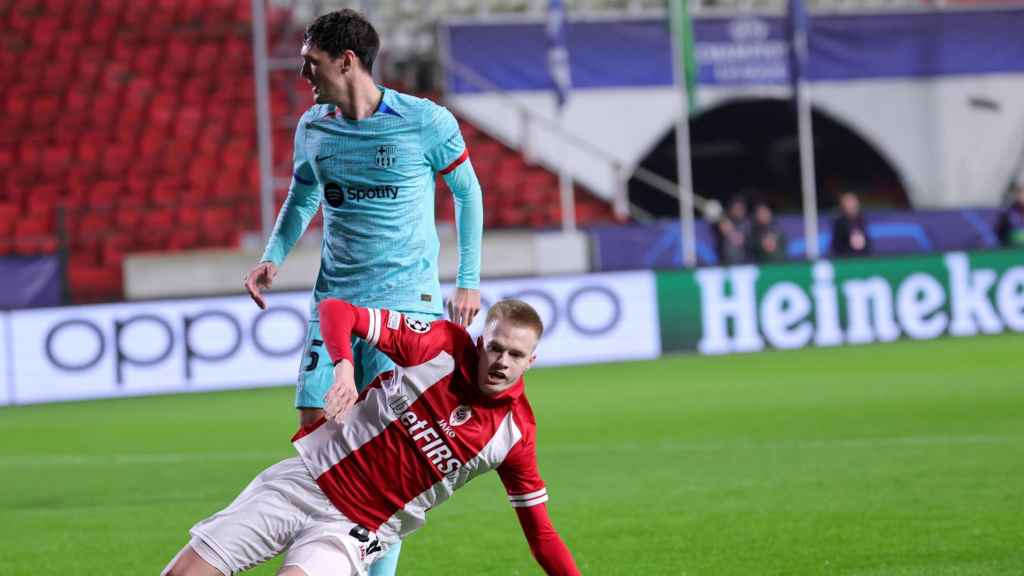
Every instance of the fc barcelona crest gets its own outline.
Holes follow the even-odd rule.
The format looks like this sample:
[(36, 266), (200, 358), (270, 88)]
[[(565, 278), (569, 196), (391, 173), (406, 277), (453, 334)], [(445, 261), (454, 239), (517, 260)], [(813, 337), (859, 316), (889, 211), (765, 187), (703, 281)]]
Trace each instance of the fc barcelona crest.
[(389, 168), (393, 166), (397, 163), (397, 145), (391, 144), (384, 144), (377, 147), (375, 158), (375, 165), (379, 168)]

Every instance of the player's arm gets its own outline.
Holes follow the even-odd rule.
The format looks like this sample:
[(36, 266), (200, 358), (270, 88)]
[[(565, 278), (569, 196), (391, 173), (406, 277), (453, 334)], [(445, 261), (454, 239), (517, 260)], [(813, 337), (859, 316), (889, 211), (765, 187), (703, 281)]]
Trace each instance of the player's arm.
[(456, 331), (462, 330), (445, 321), (427, 322), (409, 319), (400, 313), (395, 311), (359, 307), (341, 299), (327, 298), (320, 303), (319, 309), (321, 333), (328, 353), (335, 365), (335, 382), (325, 397), (325, 413), (328, 419), (339, 420), (355, 401), (357, 396), (353, 375), (351, 339), (353, 335), (363, 339), (369, 344), (377, 348), (400, 366), (409, 366), (423, 363), (435, 357), (443, 350), (452, 350)]
[(551, 522), (547, 509), (548, 494), (536, 464), (532, 414), (528, 408), (516, 412), (524, 433), (523, 438), (515, 445), (497, 471), (507, 491), (509, 500), (515, 511), (534, 558), (548, 575), (567, 576), (578, 576), (580, 573), (570, 552)]
[(516, 513), (532, 554), (537, 562), (547, 575), (568, 576), (576, 576), (580, 573), (570, 552), (553, 526), (548, 515), (546, 504), (539, 504), (534, 506), (516, 508)]
[(308, 115), (302, 115), (295, 132), (293, 155), (293, 174), (288, 194), (280, 210), (274, 227), (259, 263), (246, 275), (245, 286), (253, 299), (261, 308), (265, 308), (262, 290), (270, 288), (279, 268), (288, 254), (302, 235), (315, 215), (320, 203), (319, 185), (305, 151), (305, 125)]
[(480, 309), (479, 283), (483, 213), (482, 191), (456, 120), (447, 109), (437, 106), (430, 111), (425, 138), (428, 143), (427, 158), (434, 170), (441, 174), (453, 195), (455, 210), (459, 263), (456, 281), (456, 292), (449, 302), (449, 313), (452, 321), (467, 327)]

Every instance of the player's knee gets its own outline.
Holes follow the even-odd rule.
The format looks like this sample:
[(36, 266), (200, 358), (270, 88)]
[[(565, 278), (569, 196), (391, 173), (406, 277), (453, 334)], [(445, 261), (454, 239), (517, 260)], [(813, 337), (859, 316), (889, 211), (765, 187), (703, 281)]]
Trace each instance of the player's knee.
[(161, 576), (221, 576), (221, 571), (208, 563), (193, 550), (191, 546), (186, 546), (175, 557), (161, 573)]
[(317, 408), (299, 408), (299, 425), (302, 427), (306, 427), (314, 424), (317, 420), (323, 416), (325, 410)]

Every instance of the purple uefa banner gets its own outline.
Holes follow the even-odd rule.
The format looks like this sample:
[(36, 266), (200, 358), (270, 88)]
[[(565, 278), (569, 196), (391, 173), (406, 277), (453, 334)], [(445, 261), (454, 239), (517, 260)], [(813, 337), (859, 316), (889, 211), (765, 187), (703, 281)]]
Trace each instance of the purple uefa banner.
[(5, 284), (0, 292), (0, 309), (11, 309), (59, 305), (61, 301), (61, 270), (59, 257), (55, 255), (33, 257), (0, 257), (0, 276)]
[[(961, 11), (917, 11), (877, 14), (814, 14), (808, 30), (809, 53), (806, 76), (810, 81), (836, 81), (893, 78), (924, 78), (966, 75), (1015, 74), (1024, 71), (1024, 42), (1020, 41), (1020, 30), (1024, 28), (1024, 8), (1013, 8)], [(633, 19), (617, 21), (571, 21), (566, 24), (568, 63), (574, 89), (672, 85), (672, 75), (669, 27), (664, 19)], [(698, 15), (693, 21), (699, 85), (781, 85), (790, 81), (785, 19), (778, 16), (737, 15), (727, 17)], [(551, 82), (546, 65), (548, 44), (543, 23), (454, 23), (444, 26), (451, 58), (504, 91), (551, 89)], [(457, 76), (448, 75), (448, 91), (459, 94), (479, 92), (479, 88)]]
[[(962, 210), (913, 212), (888, 211), (867, 213), (868, 230), (876, 255), (892, 255), (992, 248), (998, 245), (993, 231), (999, 211), (992, 209)], [(594, 248), (592, 266), (595, 271), (606, 271), (655, 268), (660, 269), (681, 267), (680, 230), (678, 222), (673, 220), (641, 225), (593, 227), (589, 229)], [(802, 217), (798, 215), (778, 216), (778, 223), (787, 240), (786, 253), (788, 259), (801, 260), (806, 252)], [(697, 252), (699, 265), (715, 265), (720, 264), (707, 222), (697, 221)], [(821, 254), (828, 256), (831, 237), (831, 214), (822, 214), (820, 218), (819, 248)]]

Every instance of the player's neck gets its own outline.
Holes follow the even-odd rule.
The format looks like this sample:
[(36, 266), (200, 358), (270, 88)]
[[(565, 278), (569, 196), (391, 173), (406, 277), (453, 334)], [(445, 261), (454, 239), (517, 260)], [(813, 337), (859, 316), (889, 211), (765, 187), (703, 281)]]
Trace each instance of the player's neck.
[(337, 107), (345, 118), (351, 120), (362, 120), (370, 117), (378, 110), (383, 98), (383, 93), (374, 82), (372, 76), (367, 75), (352, 84), (350, 96), (346, 102), (337, 103)]

